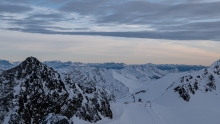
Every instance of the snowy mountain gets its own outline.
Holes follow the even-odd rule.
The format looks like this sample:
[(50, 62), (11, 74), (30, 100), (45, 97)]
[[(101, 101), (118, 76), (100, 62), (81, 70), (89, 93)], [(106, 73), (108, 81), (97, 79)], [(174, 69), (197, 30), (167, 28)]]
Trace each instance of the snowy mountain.
[(219, 116), (220, 112), (217, 108), (219, 108), (220, 102), (219, 94), (220, 80), (220, 59), (207, 68), (203, 66), (173, 65), (168, 64), (162, 65), (149, 64), (135, 65), (126, 65), (122, 63), (86, 64), (78, 62), (47, 61), (43, 64), (33, 57), (29, 57), (19, 65), (15, 67), (6, 64), (5, 68), (0, 73), (0, 123), (6, 124), (21, 123), (19, 124), (28, 123), (56, 124), (60, 123), (67, 124), (71, 123), (82, 124), (88, 124), (92, 123), (103, 124), (168, 124), (218, 124), (220, 120)]
[(195, 98), (199, 93), (202, 97), (203, 96), (207, 94), (212, 94), (216, 97), (218, 93), (218, 89), (217, 86), (219, 81), (220, 83), (220, 61), (217, 61), (208, 68), (203, 69), (199, 71), (191, 72), (174, 73), (170, 73), (163, 77), (159, 79), (154, 81), (147, 85), (141, 88), (136, 90), (125, 98), (123, 98), (129, 101), (129, 102), (140, 99), (145, 102), (150, 101), (160, 101), (160, 103), (165, 103), (160, 100), (163, 99), (166, 103), (169, 102), (173, 104), (177, 101), (174, 97), (178, 99), (180, 98), (182, 102), (188, 102)]
[[(53, 61), (47, 61), (43, 63), (50, 67), (54, 68), (57, 71), (62, 75), (67, 73), (70, 74), (75, 71), (80, 71), (82, 76), (83, 75), (85, 76), (103, 88), (108, 90), (117, 98), (115, 99), (119, 99), (125, 96), (129, 93), (148, 84), (149, 82), (157, 79), (171, 72), (172, 71), (162, 71), (154, 66), (149, 64), (141, 65), (126, 65), (123, 63), (112, 63), (114, 62), (101, 64), (99, 63), (90, 63), (86, 64), (79, 62), (73, 62), (67, 61), (69, 62)], [(4, 68), (8, 69), (15, 66), (16, 64), (12, 63), (14, 64), (8, 64), (9, 65)], [(7, 64), (3, 63), (2, 66)]]
[[(104, 64), (98, 63), (90, 63), (86, 64), (78, 62), (71, 62), (51, 61), (47, 61), (43, 63), (53, 68), (56, 70), (61, 74), (65, 74), (66, 73), (70, 74), (74, 72), (75, 71), (80, 71), (80, 74), (83, 75), (92, 80), (98, 85), (108, 90), (118, 99), (122, 98), (133, 91), (142, 87), (153, 81), (158, 79), (169, 73), (175, 73), (180, 71), (175, 67), (178, 65), (166, 65), (171, 68), (166, 68), (169, 70), (161, 70), (156, 67), (157, 65), (152, 64), (132, 65), (126, 65), (123, 63), (102, 63)], [(181, 67), (185, 67), (183, 64)]]
[(121, 63), (107, 62), (109, 63), (88, 63), (87, 66), (98, 68), (113, 69), (119, 70), (124, 68), (126, 65), (127, 64)]
[(2, 70), (6, 70), (15, 66), (16, 62), (11, 62), (7, 60), (0, 60), (0, 72)]
[(118, 70), (123, 68), (127, 65), (123, 63), (116, 63), (112, 62), (104, 63), (89, 63), (75, 62), (67, 61), (69, 62), (53, 61), (44, 61), (46, 62), (42, 62), (45, 64), (52, 67), (57, 68), (74, 67), (85, 66), (83, 67), (87, 66), (97, 68), (113, 69), (117, 69)]
[(121, 82), (113, 77), (113, 74), (114, 70), (110, 69), (109, 70), (102, 68), (89, 68), (91, 69), (84, 68), (83, 70), (84, 74), (86, 74), (87, 75), (89, 79), (91, 79), (95, 82), (97, 82), (97, 84), (104, 88), (109, 90), (112, 94), (114, 94), (116, 98), (121, 98), (125, 96), (129, 91), (129, 90), (126, 85), (125, 85)]
[(153, 66), (149, 65), (129, 65), (124, 68), (120, 70), (117, 70), (113, 71), (113, 77), (124, 84), (125, 85), (129, 88), (129, 91), (130, 93), (137, 89), (142, 87), (149, 83), (150, 82), (158, 79), (169, 73), (168, 71), (163, 71)]
[(66, 80), (62, 80), (60, 74), (53, 70), (53, 68), (48, 67), (33, 57), (29, 57), (19, 65), (9, 70), (3, 71), (0, 77), (0, 123), (7, 124), (21, 124), (50, 123), (65, 123), (65, 124), (74, 122), (74, 118), (82, 119), (86, 121), (92, 122), (96, 122), (104, 118), (112, 118), (112, 111), (110, 110), (110, 106), (109, 101), (114, 100), (112, 96), (109, 92), (98, 86), (93, 82), (89, 80), (84, 80), (83, 78), (77, 79), (70, 79), (67, 74), (64, 78)]
[(87, 66), (86, 64), (79, 62), (74, 62), (68, 61), (68, 62), (54, 61), (47, 61), (43, 62), (43, 63), (50, 67), (57, 68), (57, 69), (64, 68), (71, 68)]
[[(220, 60), (218, 60), (209, 67), (210, 68), (200, 70), (200, 71), (189, 74), (181, 77), (170, 85), (162, 96), (162, 97), (158, 99), (158, 102), (165, 101), (165, 97), (173, 97), (171, 101), (171, 99), (163, 103), (166, 104), (182, 104), (182, 101), (189, 102), (188, 105), (195, 106), (206, 106), (206, 104), (208, 104), (217, 107), (220, 105), (220, 98), (219, 96), (220, 92), (219, 87), (220, 89)], [(203, 104), (205, 99), (206, 103), (202, 105), (202, 102)]]
[(80, 63), (80, 65), (77, 65), (72, 63), (67, 66), (66, 66), (62, 64), (60, 66), (59, 62), (48, 62), (45, 64), (52, 67), (60, 73), (60, 74), (65, 75), (65, 74), (72, 75), (81, 75), (86, 77), (96, 83), (96, 84), (109, 91), (118, 99), (125, 97), (128, 93), (132, 92), (135, 90), (144, 86), (151, 81), (158, 79), (169, 73), (168, 71), (163, 71), (153, 66), (149, 65), (128, 65), (126, 66), (122, 69), (112, 69), (100, 68), (96, 68)]
[[(174, 73), (170, 73), (157, 80), (153, 81), (145, 86), (140, 88), (129, 94), (125, 97), (121, 99), (116, 101), (116, 103), (111, 103), (111, 108), (113, 112), (113, 120), (107, 120), (99, 122), (98, 124), (112, 124), (124, 124), (122, 123), (131, 124), (144, 124), (148, 123), (153, 124), (205, 124), (218, 124), (220, 121), (219, 115), (220, 115), (219, 107), (220, 103), (220, 98), (219, 96), (220, 92), (219, 87), (220, 89), (220, 59), (207, 68), (199, 71), (190, 72)], [(78, 121), (83, 124), (88, 124), (84, 122)]]
[(178, 70), (179, 72), (194, 71), (198, 71), (202, 69), (207, 68), (207, 66), (197, 65), (191, 65), (177, 64), (153, 64), (154, 66), (161, 70), (170, 70), (170, 71), (174, 70)]
[[(62, 62), (58, 60), (54, 61), (48, 61), (42, 62), (45, 64), (51, 67), (56, 68), (65, 68), (82, 67), (88, 67), (86, 66), (97, 68), (103, 68), (107, 69), (120, 70), (128, 66), (144, 66), (148, 65), (149, 66), (153, 66), (161, 70), (166, 71), (173, 73), (178, 72), (195, 71), (201, 70), (202, 69), (207, 68), (207, 66), (197, 65), (189, 65), (179, 64), (181, 65), (175, 64), (153, 64), (151, 63), (145, 64), (127, 65), (123, 63), (116, 63), (112, 62), (102, 63), (91, 63), (73, 62), (69, 61), (65, 62)], [(3, 68), (8, 69), (18, 65), (21, 62), (13, 62), (6, 60), (0, 60), (0, 68), (5, 69)]]

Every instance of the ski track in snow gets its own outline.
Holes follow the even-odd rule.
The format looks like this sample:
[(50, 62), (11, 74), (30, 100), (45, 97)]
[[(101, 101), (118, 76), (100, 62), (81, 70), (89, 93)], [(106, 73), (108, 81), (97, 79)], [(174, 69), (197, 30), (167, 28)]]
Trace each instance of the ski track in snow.
[[(148, 104), (145, 108), (145, 104), (136, 102), (137, 103), (130, 103), (126, 104), (120, 103), (111, 103), (111, 107), (113, 114), (113, 119), (104, 119), (100, 121), (99, 121), (95, 124), (219, 124), (220, 120), (219, 115), (220, 115), (220, 111), (218, 110), (198, 109), (187, 107), (183, 107), (167, 106), (156, 103), (152, 103), (152, 104), (151, 108)], [(88, 122), (86, 122), (82, 120), (75, 121), (76, 124), (91, 124)]]
[[(97, 86), (102, 84), (106, 88), (111, 87), (115, 84), (120, 82), (122, 85), (114, 85), (117, 92), (114, 94), (119, 96), (120, 93), (125, 92), (118, 98), (120, 98), (126, 94), (128, 95), (122, 99), (118, 99), (116, 103), (111, 103), (111, 108), (113, 115), (113, 119), (109, 119), (104, 117), (99, 114), (103, 120), (96, 122), (96, 124), (220, 124), (220, 113), (219, 106), (220, 100), (219, 96), (220, 92), (219, 88), (220, 86), (220, 75), (216, 72), (214, 73), (215, 68), (220, 62), (218, 59), (208, 70), (208, 74), (212, 74), (215, 80), (213, 81), (216, 87), (210, 91), (205, 91), (205, 86), (211, 81), (207, 80), (211, 77), (204, 75), (204, 71), (202, 70), (195, 72), (170, 73), (168, 74), (155, 68), (148, 68), (148, 66), (129, 66), (125, 68), (120, 71), (116, 70), (109, 71), (105, 69), (96, 69), (88, 67), (81, 67), (82, 74), (90, 74), (91, 69), (92, 70), (97, 73), (92, 73), (89, 77), (94, 77), (94, 81), (97, 82)], [(190, 101), (187, 102), (182, 99), (178, 93), (173, 91), (173, 88), (177, 86), (182, 86), (185, 81), (181, 82), (180, 77), (188, 78), (192, 80), (185, 82), (185, 87), (186, 86), (191, 83), (195, 80), (199, 80), (199, 90), (194, 94), (190, 94)], [(82, 120), (77, 117), (72, 118), (74, 124), (91, 124), (90, 122)], [(151, 78), (155, 76), (165, 76), (161, 78), (156, 80)], [(9, 122), (9, 115), (5, 117), (5, 124)], [(82, 95), (83, 94), (81, 89), (77, 85), (76, 87)], [(14, 89), (17, 93), (19, 91), (19, 87), (14, 87)], [(151, 100), (151, 107), (147, 104), (144, 103)], [(61, 72), (68, 71), (63, 68), (59, 68)], [(136, 102), (140, 99), (143, 102)], [(129, 102), (128, 104), (124, 104), (124, 102)], [(124, 90), (119, 88), (125, 87)], [(86, 100), (85, 96), (82, 97)], [(88, 69), (90, 71), (87, 73)], [(126, 90), (127, 87), (129, 90)], [(201, 76), (198, 78), (196, 77)], [(134, 97), (133, 99), (132, 94)]]

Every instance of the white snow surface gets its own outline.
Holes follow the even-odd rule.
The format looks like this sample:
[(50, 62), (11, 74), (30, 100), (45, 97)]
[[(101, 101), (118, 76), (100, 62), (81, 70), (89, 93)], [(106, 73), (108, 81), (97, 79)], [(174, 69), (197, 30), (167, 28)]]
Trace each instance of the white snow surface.
[(52, 67), (56, 70), (62, 75), (63, 74), (75, 74), (74, 71), (80, 71), (81, 74), (85, 76), (89, 79), (95, 82), (95, 83), (103, 88), (108, 90), (118, 99), (125, 97), (127, 94), (131, 93), (137, 89), (138, 89), (159, 78), (160, 78), (169, 73), (168, 71), (163, 71), (151, 65), (129, 65), (125, 66), (125, 68), (119, 70), (115, 69), (96, 68), (88, 66), (84, 64), (80, 63), (70, 63), (72, 62), (63, 63), (59, 61), (54, 61), (50, 62), (46, 62), (44, 63)]
[[(111, 109), (113, 113), (113, 118), (112, 120), (108, 119), (105, 119), (98, 122), (95, 124), (218, 124), (220, 121), (219, 114), (220, 116), (220, 111), (217, 109), (213, 110), (212, 108), (211, 110), (207, 108), (201, 109), (196, 108), (192, 107), (185, 107), (167, 106), (156, 103), (152, 103), (151, 107), (147, 104), (145, 107), (145, 103), (141, 103), (135, 102), (137, 103), (130, 103), (126, 104), (120, 103), (111, 103)], [(88, 122), (84, 121), (74, 117), (73, 121), (77, 124), (91, 124)]]
[[(153, 81), (145, 86), (135, 90), (124, 98), (116, 101), (116, 103), (111, 103), (111, 109), (113, 113), (113, 119), (111, 120), (107, 119), (99, 121), (97, 124), (219, 124), (220, 120), (220, 109), (218, 109), (220, 106), (220, 89), (220, 76), (213, 72), (216, 70), (215, 66), (219, 64), (220, 66), (220, 61), (216, 61), (212, 66), (207, 69), (208, 73), (204, 76), (204, 69), (202, 70), (190, 73), (189, 72), (179, 73), (171, 73), (155, 81)], [(188, 85), (188, 83), (193, 83), (193, 81), (198, 80), (199, 84), (198, 83), (199, 90), (195, 90), (195, 95), (189, 92), (190, 96), (190, 100), (188, 102), (183, 100), (178, 93), (173, 90), (176, 86), (182, 85), (180, 81), (182, 77), (188, 78), (191, 80), (183, 82)], [(216, 90), (208, 91), (206, 93), (205, 88), (210, 81), (208, 76), (213, 75), (215, 82)], [(88, 124), (90, 123), (80, 120), (75, 119), (74, 122), (81, 124)], [(137, 102), (139, 98), (143, 102)], [(151, 105), (147, 101), (151, 101)], [(199, 80), (197, 76), (200, 76)], [(135, 97), (135, 103), (133, 97)], [(133, 85), (128, 85), (131, 87)]]
[[(113, 113), (113, 120), (105, 119), (96, 123), (99, 124), (219, 124), (220, 120), (219, 115), (220, 115), (220, 111), (218, 108), (220, 107), (219, 96), (220, 92), (219, 92), (218, 88), (220, 88), (220, 82), (219, 77), (216, 77), (216, 91), (212, 92), (207, 92), (207, 93), (199, 91), (194, 94), (191, 98), (189, 102), (187, 102), (180, 98), (178, 93), (174, 93), (174, 91), (167, 89), (172, 83), (176, 81), (181, 77), (187, 75), (196, 76), (204, 71), (202, 70), (197, 72), (191, 73), (177, 73), (169, 74), (135, 91), (133, 94), (138, 91), (145, 90), (147, 91), (144, 93), (139, 93), (135, 95), (136, 102), (132, 102), (134, 100), (130, 94), (126, 97), (119, 100), (115, 103), (111, 103), (111, 109)], [(78, 124), (88, 124), (90, 123), (77, 119), (73, 120)], [(142, 98), (142, 102), (138, 102), (138, 98)], [(147, 101), (151, 101), (151, 105)], [(200, 81), (204, 83), (206, 81)]]
[[(120, 96), (115, 103), (111, 103), (111, 109), (113, 113), (113, 119), (102, 118), (103, 120), (97, 122), (96, 124), (220, 124), (220, 76), (215, 73), (216, 65), (220, 65), (220, 60), (218, 60), (209, 67), (207, 76), (204, 75), (204, 69), (202, 70), (193, 72), (171, 73), (166, 72), (153, 67), (144, 66), (138, 66), (132, 65), (120, 70), (108, 69), (96, 69), (92, 67), (85, 67), (82, 63), (77, 63), (83, 67), (77, 68), (81, 72), (91, 78), (97, 82), (97, 84), (107, 89), (116, 95)], [(183, 100), (178, 93), (173, 90), (175, 87), (190, 83), (194, 83), (195, 80), (198, 80), (199, 84), (198, 83), (199, 89), (193, 94), (189, 92), (190, 96), (190, 100), (188, 102)], [(209, 83), (208, 77), (213, 74), (216, 89), (211, 91), (206, 92), (205, 90), (207, 83)], [(64, 73), (71, 72), (75, 68), (66, 68), (62, 65), (55, 69), (60, 73)], [(72, 119), (75, 124), (90, 124), (89, 122), (82, 120), (77, 117), (73, 117)], [(182, 77), (188, 78), (191, 77), (189, 81), (180, 82)], [(141, 98), (141, 102), (137, 101)], [(155, 77), (160, 79), (156, 80)]]

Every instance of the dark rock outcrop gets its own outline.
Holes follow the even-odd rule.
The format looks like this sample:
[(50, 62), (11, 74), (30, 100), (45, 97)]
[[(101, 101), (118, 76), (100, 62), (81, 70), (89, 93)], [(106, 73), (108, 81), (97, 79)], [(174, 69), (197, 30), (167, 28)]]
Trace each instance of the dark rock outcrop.
[[(50, 116), (49, 121), (57, 116), (62, 117), (62, 123), (74, 123), (71, 121), (71, 117), (76, 116), (86, 121), (95, 122), (101, 119), (100, 115), (105, 117), (112, 118), (112, 113), (110, 109), (109, 99), (108, 96), (111, 96), (108, 92), (98, 86), (95, 85), (91, 82), (77, 82), (73, 79), (68, 79), (68, 77), (65, 77), (66, 80), (62, 81), (60, 74), (40, 62), (40, 61), (33, 57), (29, 57), (16, 67), (6, 71), (3, 71), (0, 77), (0, 124), (4, 121), (8, 121), (8, 123), (15, 124), (15, 123), (20, 124), (35, 124), (47, 122), (46, 118), (48, 119), (49, 115), (53, 114), (55, 116)], [(9, 116), (9, 120), (5, 120), (5, 116)]]
[(218, 60), (208, 68), (207, 69), (203, 69), (199, 75), (195, 76), (190, 75), (181, 77), (178, 81), (174, 82), (168, 89), (172, 87), (176, 83), (180, 84), (178, 85), (173, 88), (174, 92), (177, 92), (183, 100), (188, 101), (190, 100), (190, 96), (196, 94), (196, 92), (201, 91), (205, 93), (207, 92), (211, 92), (215, 90), (216, 90), (216, 83), (217, 83), (215, 78), (220, 78), (220, 69), (219, 64), (220, 66), (220, 60)]

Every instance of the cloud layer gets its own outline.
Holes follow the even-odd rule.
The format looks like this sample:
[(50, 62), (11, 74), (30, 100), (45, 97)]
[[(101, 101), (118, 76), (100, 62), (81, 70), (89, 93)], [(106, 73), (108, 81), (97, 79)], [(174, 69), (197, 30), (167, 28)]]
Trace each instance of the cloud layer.
[(220, 1), (216, 0), (154, 0), (156, 1), (148, 0), (125, 0), (121, 1), (113, 0), (58, 0), (49, 0), (45, 1), (39, 0), (34, 1), (26, 0), (15, 1), (11, 0), (1, 0), (0, 5), (0, 11), (1, 29), (6, 30), (12, 30), (31, 33), (54, 34), (81, 35), (92, 35), (111, 36), (122, 37), (145, 38), (161, 39), (184, 40), (220, 40), (219, 32), (220, 34)]
[(157, 64), (193, 64), (210, 65), (219, 58), (220, 50), (219, 52), (220, 42), (210, 41), (198, 41), (192, 40), (188, 41), (168, 40), (146, 39), (137, 38), (133, 39), (129, 38), (108, 37), (90, 36), (84, 37), (86, 36), (58, 35), (44, 35), (40, 34), (26, 33), (10, 31), (0, 31), (0, 38), (1, 36), (0, 45), (0, 55), (1, 59), (11, 60), (15, 61), (19, 61), (23, 60), (28, 56), (34, 56), (42, 61), (51, 60), (56, 60), (58, 59), (64, 61), (84, 62), (85, 63), (92, 62), (96, 63), (105, 62), (124, 62), (128, 64), (142, 64), (151, 62)]

